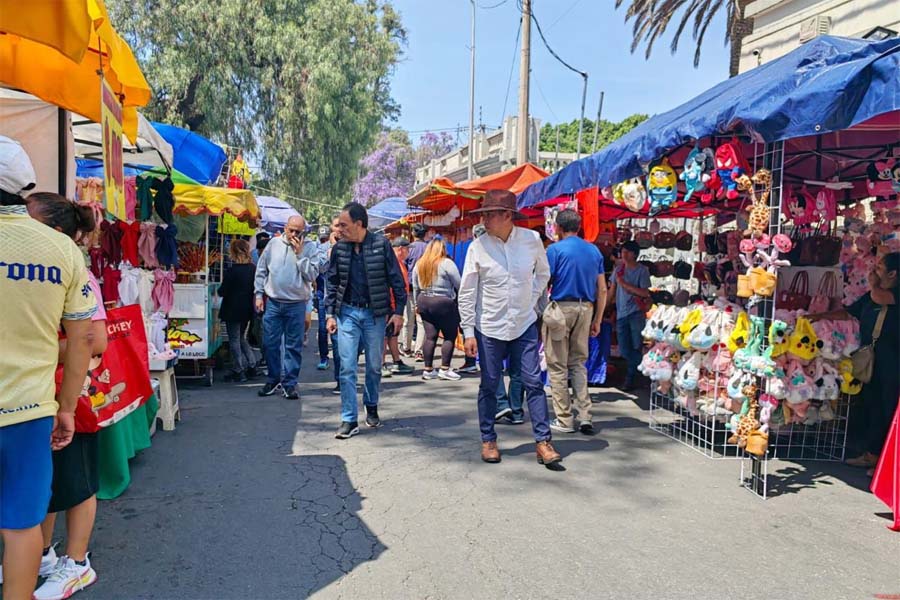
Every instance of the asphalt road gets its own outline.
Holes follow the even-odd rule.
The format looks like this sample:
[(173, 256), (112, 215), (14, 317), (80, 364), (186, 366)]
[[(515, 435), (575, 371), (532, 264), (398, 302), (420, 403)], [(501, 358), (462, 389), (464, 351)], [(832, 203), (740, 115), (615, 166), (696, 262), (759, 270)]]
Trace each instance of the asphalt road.
[(79, 597), (120, 599), (443, 598), (700, 598), (859, 599), (900, 593), (900, 535), (886, 530), (886, 508), (866, 492), (863, 472), (830, 463), (774, 463), (785, 492), (764, 502), (740, 487), (738, 461), (710, 460), (648, 429), (646, 412), (633, 399), (613, 390), (594, 389), (596, 436), (557, 435), (553, 443), (564, 456), (565, 471), (552, 471), (536, 464), (529, 425), (499, 427), (502, 464), (481, 463), (475, 400), (477, 376), (454, 382), (397, 376), (384, 381), (381, 415), (386, 425), (343, 442), (332, 437), (339, 420), (339, 398), (331, 394), (330, 372), (316, 372), (312, 347), (305, 356), (301, 402), (256, 397), (257, 385), (216, 384), (210, 389), (181, 385), (182, 420), (174, 432), (157, 432), (151, 447), (132, 461), (133, 484), (120, 499), (101, 503), (92, 549), (99, 581)]

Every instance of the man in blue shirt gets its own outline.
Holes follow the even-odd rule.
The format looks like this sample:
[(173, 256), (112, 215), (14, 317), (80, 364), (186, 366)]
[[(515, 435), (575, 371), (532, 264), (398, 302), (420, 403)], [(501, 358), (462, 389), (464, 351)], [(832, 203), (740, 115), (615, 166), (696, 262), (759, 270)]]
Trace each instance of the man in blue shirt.
[(597, 247), (578, 237), (582, 219), (575, 211), (566, 209), (557, 214), (556, 223), (561, 239), (546, 250), (550, 269), (550, 303), (543, 313), (543, 337), (554, 411), (557, 417), (549, 424), (556, 432), (575, 433), (572, 399), (569, 394), (569, 382), (571, 379), (580, 431), (588, 435), (593, 434), (591, 418), (591, 403), (588, 392), (587, 372), (585, 364), (588, 357), (588, 339), (599, 334), (607, 294), (603, 258)]
[(650, 276), (647, 268), (637, 262), (641, 247), (635, 241), (628, 241), (623, 246), (621, 263), (613, 274), (612, 287), (615, 299), (617, 316), (617, 336), (620, 353), (627, 363), (627, 370), (623, 390), (628, 391), (632, 389), (637, 370), (642, 358), (642, 333), (646, 320), (645, 312), (638, 303), (639, 298), (649, 298)]

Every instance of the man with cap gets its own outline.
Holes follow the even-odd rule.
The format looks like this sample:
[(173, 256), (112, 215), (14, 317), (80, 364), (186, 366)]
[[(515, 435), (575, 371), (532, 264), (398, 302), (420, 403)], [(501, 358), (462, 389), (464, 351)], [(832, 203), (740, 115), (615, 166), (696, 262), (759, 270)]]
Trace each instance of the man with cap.
[[(415, 355), (417, 360), (422, 359), (422, 349), (425, 337), (423, 322), (416, 309), (414, 294), (408, 294), (409, 301), (404, 316), (404, 344), (407, 352)], [(428, 231), (426, 226), (421, 223), (415, 223), (412, 227), (414, 241), (409, 244), (405, 265), (408, 273), (412, 273), (418, 261), (424, 254), (427, 244), (425, 238)], [(413, 346), (413, 334), (414, 328), (417, 332)], [(411, 292), (409, 286), (406, 291)]]
[(624, 244), (621, 251), (622, 259), (612, 275), (610, 294), (615, 299), (617, 320), (616, 326), (618, 345), (621, 356), (626, 360), (627, 369), (623, 387), (624, 392), (633, 389), (635, 377), (642, 358), (642, 331), (646, 322), (646, 316), (636, 299), (649, 297), (650, 277), (647, 267), (637, 262), (641, 249), (637, 242), (631, 240)]
[[(4, 548), (2, 580), (4, 598), (31, 598), (39, 571), (46, 577), (41, 557), (43, 542), (40, 525), (46, 515), (51, 495), (52, 465), (51, 451), (66, 447), (74, 436), (74, 411), (88, 369), (92, 345), (91, 318), (98, 308), (89, 284), (83, 256), (71, 238), (29, 217), (23, 193), (35, 187), (36, 175), (26, 152), (16, 141), (0, 135), (0, 295), (4, 300), (4, 309), (0, 317), (0, 327), (6, 343), (0, 354), (0, 532)], [(57, 394), (53, 378), (59, 358), (58, 329), (61, 324), (67, 336), (62, 384)]]
[(480, 213), (486, 232), (471, 243), (467, 253), (458, 297), (461, 322), (465, 337), (465, 349), (468, 356), (479, 355), (481, 363), (481, 378), (478, 395), (478, 410), (482, 442), (481, 457), (484, 462), (498, 463), (501, 459), (494, 427), (497, 409), (497, 390), (504, 358), (518, 364), (529, 410), (536, 446), (537, 459), (540, 464), (551, 465), (560, 461), (561, 457), (551, 444), (547, 399), (541, 379), (538, 349), (537, 306), (550, 278), (549, 265), (539, 236), (533, 231), (515, 226), (513, 219), (523, 217), (516, 210), (516, 195), (504, 190), (491, 190), (486, 193), (481, 207), (471, 212)]

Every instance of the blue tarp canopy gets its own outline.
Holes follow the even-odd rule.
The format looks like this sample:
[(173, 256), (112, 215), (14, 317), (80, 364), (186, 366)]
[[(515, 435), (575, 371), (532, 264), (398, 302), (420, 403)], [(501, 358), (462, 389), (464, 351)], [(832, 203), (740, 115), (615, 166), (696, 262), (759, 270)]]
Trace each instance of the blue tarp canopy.
[(225, 152), (220, 146), (201, 136), (188, 130), (171, 125), (153, 122), (153, 126), (168, 143), (172, 146), (174, 154), (174, 168), (205, 185), (214, 184), (218, 178), (226, 158)]
[(408, 206), (406, 198), (400, 197), (387, 198), (374, 205), (368, 209), (369, 223), (369, 228), (382, 228), (416, 211)]
[(595, 186), (608, 186), (643, 174), (647, 165), (685, 144), (715, 135), (743, 134), (758, 142), (773, 142), (843, 130), (882, 114), (900, 110), (900, 37), (874, 42), (860, 39), (820, 36), (784, 56), (725, 81), (676, 108), (653, 117), (593, 155), (572, 163), (549, 177), (528, 187), (518, 197), (519, 208), (532, 206), (542, 201)]

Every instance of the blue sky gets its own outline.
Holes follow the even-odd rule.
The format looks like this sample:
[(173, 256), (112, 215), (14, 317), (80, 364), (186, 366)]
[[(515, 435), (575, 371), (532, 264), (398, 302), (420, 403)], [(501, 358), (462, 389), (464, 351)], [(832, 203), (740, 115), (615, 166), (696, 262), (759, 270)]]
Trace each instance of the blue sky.
[[(707, 34), (699, 68), (692, 67), (694, 43), (687, 30), (675, 57), (669, 51), (670, 36), (655, 45), (653, 57), (645, 61), (642, 49), (630, 54), (631, 26), (624, 23), (624, 8), (614, 10), (614, 0), (533, 0), (533, 9), (551, 46), (566, 61), (590, 75), (585, 116), (595, 117), (601, 89), (605, 92), (603, 118), (616, 121), (636, 112), (654, 114), (674, 107), (728, 77), (728, 50), (723, 44), (725, 14), (719, 14)], [(408, 46), (392, 80), (392, 94), (402, 107), (398, 125), (411, 132), (468, 125), (469, 94), (469, 49), (471, 3), (467, 0), (393, 0), (408, 31)], [(476, 13), (476, 126), (480, 104), (485, 125), (491, 127), (501, 124), (519, 22), (516, 0), (511, 0), (492, 10), (479, 8)], [(532, 24), (532, 48), (531, 113), (545, 122), (571, 121), (580, 115), (581, 77), (563, 67), (547, 52)], [(518, 55), (516, 50), (505, 115), (517, 113)], [(479, 7), (495, 5), (501, 0), (476, 0)]]

